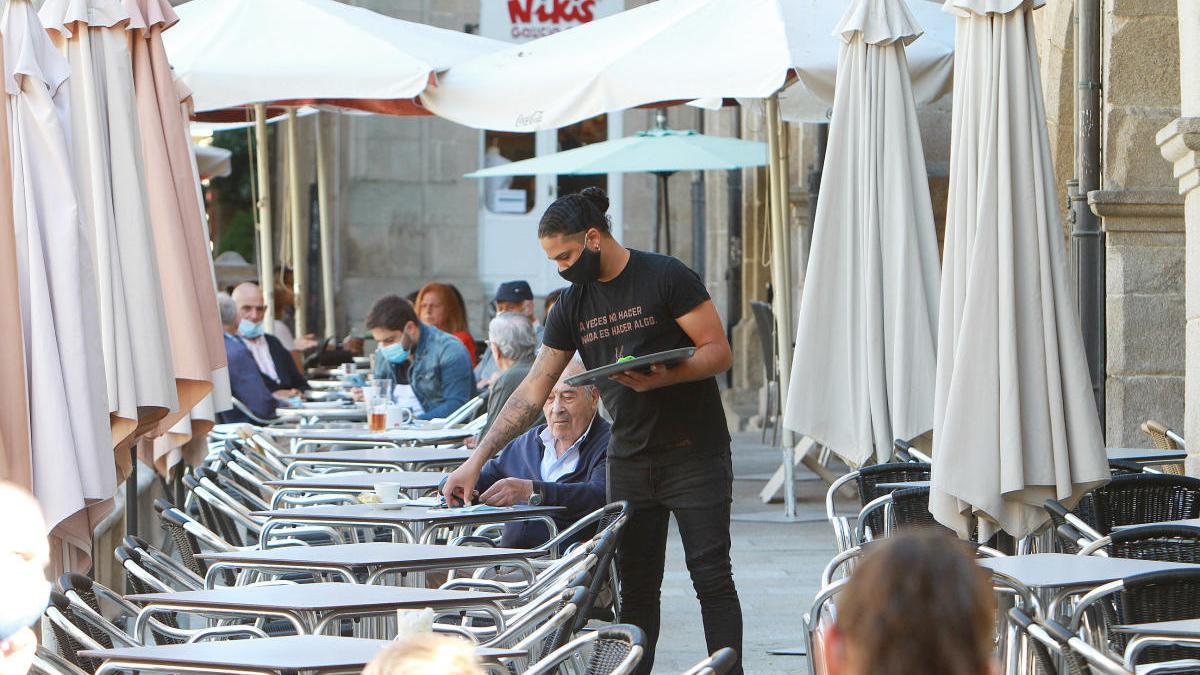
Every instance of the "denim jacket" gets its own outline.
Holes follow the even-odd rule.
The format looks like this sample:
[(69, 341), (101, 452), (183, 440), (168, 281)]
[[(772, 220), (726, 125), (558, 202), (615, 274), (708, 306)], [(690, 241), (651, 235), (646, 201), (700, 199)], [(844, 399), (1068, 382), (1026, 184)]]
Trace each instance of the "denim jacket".
[[(424, 409), (424, 413), (418, 419), (431, 419), (445, 417), (463, 405), (472, 395), (475, 386), (470, 357), (465, 347), (457, 337), (427, 325), (420, 323), (420, 339), (410, 355), (409, 379), (414, 393)], [(374, 372), (376, 377), (396, 379), (393, 367), (386, 359), (377, 357)]]

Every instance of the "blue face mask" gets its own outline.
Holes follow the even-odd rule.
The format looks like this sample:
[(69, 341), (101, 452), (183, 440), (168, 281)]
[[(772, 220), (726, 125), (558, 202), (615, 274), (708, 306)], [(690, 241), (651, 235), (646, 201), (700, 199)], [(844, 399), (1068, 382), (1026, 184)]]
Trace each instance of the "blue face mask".
[(247, 319), (242, 319), (239, 324), (238, 329), (238, 333), (243, 337), (249, 339), (256, 339), (260, 337), (264, 334), (264, 328), (262, 322), (252, 322)]
[(398, 341), (391, 344), (379, 347), (379, 351), (388, 362), (393, 365), (399, 365), (406, 361), (409, 357), (409, 351)]

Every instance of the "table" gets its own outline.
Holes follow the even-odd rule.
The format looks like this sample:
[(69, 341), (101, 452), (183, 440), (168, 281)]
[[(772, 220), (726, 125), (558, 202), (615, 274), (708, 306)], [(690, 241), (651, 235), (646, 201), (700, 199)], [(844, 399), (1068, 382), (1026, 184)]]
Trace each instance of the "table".
[(406, 447), (404, 448), (369, 448), (295, 453), (282, 455), (281, 459), (289, 463), (284, 476), (285, 480), (293, 478), (298, 468), (312, 466), (347, 466), (362, 465), (395, 470), (419, 470), (437, 467), (456, 467), (471, 456), (472, 451), (464, 448), (438, 448)]
[[(124, 671), (144, 671), (270, 675), (299, 672), (322, 673), (352, 673), (356, 675), (391, 641), (312, 635), (259, 639), (115, 649), (87, 650), (80, 652), (82, 656), (106, 660), (97, 673), (109, 674)], [(527, 655), (525, 651), (476, 647), (476, 653), (492, 672), (507, 673), (507, 669), (500, 666), (500, 660)]]
[(981, 559), (978, 564), (991, 570), (994, 575), (1002, 579), (1012, 581), (1032, 590), (1043, 598), (1052, 598), (1045, 614), (1048, 618), (1057, 616), (1058, 605), (1069, 595), (1094, 588), (1113, 581), (1138, 574), (1178, 569), (1197, 569), (1198, 565), (1145, 560), (1072, 555), (1056, 553), (1037, 554)]
[(303, 507), (254, 512), (253, 516), (266, 518), (260, 533), (260, 546), (264, 547), (271, 531), (281, 525), (308, 525), (362, 527), (384, 527), (392, 529), (394, 540), (422, 544), (432, 543), (432, 537), (440, 527), (535, 520), (545, 522), (552, 537), (557, 534), (557, 527), (550, 515), (565, 510), (562, 506), (535, 506), (521, 505), (494, 510), (471, 511), (455, 508), (432, 508), (428, 506), (406, 506), (402, 504), (351, 504)]
[(299, 571), (330, 574), (350, 583), (374, 584), (388, 573), (477, 568), (511, 564), (526, 574), (527, 581), (535, 576), (529, 558), (544, 556), (546, 552), (534, 550), (441, 545), (430, 545), (376, 542), (318, 546), (297, 546), (262, 550), (203, 553), (196, 556), (209, 562), (205, 583), (206, 588), (213, 588), (220, 572), (224, 570), (247, 570), (263, 572), (283, 573)]
[(306, 407), (290, 408), (279, 407), (276, 411), (277, 419), (284, 422), (295, 421), (306, 423), (312, 423), (322, 420), (365, 421), (367, 417), (367, 410), (360, 408), (347, 406), (327, 407)]
[(427, 445), (443, 443), (459, 442), (476, 434), (475, 430), (462, 429), (426, 428), (417, 427), (386, 430), (381, 432), (371, 431), (364, 426), (345, 429), (309, 429), (271, 428), (266, 432), (276, 437), (304, 440), (314, 440), (334, 442), (341, 441), (361, 441), (417, 445)]
[(1142, 464), (1155, 465), (1181, 463), (1186, 459), (1186, 450), (1173, 450), (1153, 448), (1106, 448), (1107, 459), (1112, 460), (1130, 461)]
[(438, 487), (446, 474), (429, 471), (388, 471), (376, 473), (354, 472), (338, 472), (284, 480), (269, 481), (265, 484), (277, 489), (271, 500), (271, 508), (278, 508), (284, 497), (296, 494), (333, 493), (356, 494), (374, 491), (374, 484), (384, 482), (400, 484), (400, 489), (412, 497), (419, 497), (419, 493)]
[(497, 632), (504, 631), (504, 617), (497, 602), (514, 598), (513, 594), (338, 583), (314, 583), (230, 587), (182, 592), (138, 594), (126, 596), (128, 600), (144, 604), (135, 622), (134, 636), (143, 636), (151, 616), (166, 612), (181, 612), (243, 618), (275, 617), (289, 621), (298, 634), (322, 634), (331, 623), (345, 618), (390, 615), (400, 609), (422, 609), (428, 607), (438, 611), (480, 611), (488, 614), (499, 627)]

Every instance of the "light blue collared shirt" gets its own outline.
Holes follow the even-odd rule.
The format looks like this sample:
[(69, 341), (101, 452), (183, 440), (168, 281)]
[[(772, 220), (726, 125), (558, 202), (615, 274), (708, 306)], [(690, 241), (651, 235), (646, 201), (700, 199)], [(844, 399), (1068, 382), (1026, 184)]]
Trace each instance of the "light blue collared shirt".
[(580, 459), (580, 446), (586, 441), (595, 418), (595, 416), (585, 431), (560, 458), (557, 453), (554, 440), (551, 434), (549, 425), (540, 433), (539, 438), (544, 447), (540, 470), (541, 477), (544, 482), (555, 482), (576, 470)]

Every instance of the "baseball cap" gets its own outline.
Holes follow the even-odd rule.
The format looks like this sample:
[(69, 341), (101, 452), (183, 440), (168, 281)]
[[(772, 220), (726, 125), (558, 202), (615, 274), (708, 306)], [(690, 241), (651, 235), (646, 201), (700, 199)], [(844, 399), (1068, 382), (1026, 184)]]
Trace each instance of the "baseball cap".
[(525, 280), (517, 280), (501, 283), (498, 287), (494, 299), (497, 302), (521, 302), (533, 299), (533, 294), (530, 285)]

